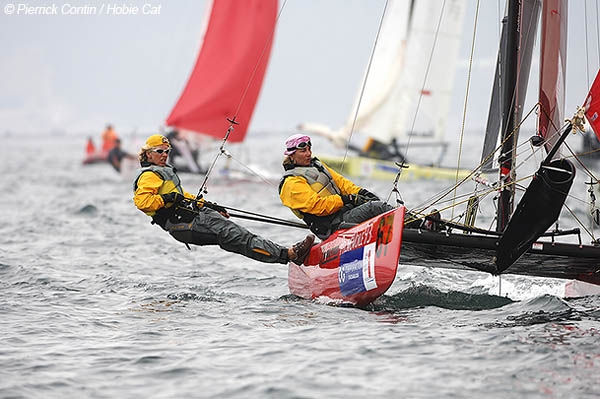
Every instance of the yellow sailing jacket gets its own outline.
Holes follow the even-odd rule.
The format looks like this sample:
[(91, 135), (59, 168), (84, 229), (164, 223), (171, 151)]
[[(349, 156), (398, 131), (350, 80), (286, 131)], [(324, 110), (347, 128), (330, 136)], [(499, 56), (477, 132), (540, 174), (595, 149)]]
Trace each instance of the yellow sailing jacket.
[(341, 210), (344, 205), (340, 195), (356, 194), (361, 188), (331, 169), (316, 158), (312, 158), (310, 166), (304, 167), (294, 166), (286, 171), (280, 184), (280, 198), (283, 204), (291, 209), (298, 217), (303, 218), (303, 213), (319, 216), (326, 216), (331, 215)]
[[(150, 216), (154, 216), (159, 209), (166, 206), (160, 194), (164, 194), (176, 191), (190, 199), (195, 199), (194, 195), (183, 190), (179, 178), (171, 166), (162, 167), (155, 165), (143, 165), (146, 166), (139, 170), (136, 178), (134, 181), (134, 203), (138, 209)], [(167, 204), (167, 208), (173, 204)]]

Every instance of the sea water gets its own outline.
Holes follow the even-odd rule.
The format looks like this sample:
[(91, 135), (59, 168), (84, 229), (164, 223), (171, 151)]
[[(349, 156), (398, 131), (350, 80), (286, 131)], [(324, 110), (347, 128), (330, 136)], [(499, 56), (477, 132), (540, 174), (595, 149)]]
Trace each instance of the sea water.
[[(507, 276), (501, 279), (484, 274), (400, 265), (397, 278), (388, 292), (365, 310), (329, 303), (325, 300), (303, 300), (289, 294), (286, 265), (264, 264), (210, 246), (188, 249), (153, 224), (133, 206), (131, 174), (124, 177), (105, 164), (81, 166), (86, 138), (77, 136), (34, 136), (4, 135), (0, 236), (0, 398), (87, 398), (144, 397), (152, 398), (209, 397), (231, 398), (404, 397), (416, 398), (467, 397), (590, 398), (600, 395), (600, 296), (564, 299), (564, 281)], [(292, 220), (294, 216), (278, 202), (277, 183), (254, 179), (229, 180), (216, 172), (209, 181), (207, 198), (224, 205)], [(280, 160), (278, 139), (251, 136), (249, 160), (277, 174)], [(303, 238), (306, 230), (241, 220), (237, 221), (253, 231), (287, 246)], [(401, 182), (400, 189), (407, 206), (440, 190), (446, 181)], [(203, 177), (184, 174), (183, 187), (195, 194)], [(391, 182), (360, 182), (384, 197), (391, 188)], [(203, 154), (207, 163), (215, 153)]]

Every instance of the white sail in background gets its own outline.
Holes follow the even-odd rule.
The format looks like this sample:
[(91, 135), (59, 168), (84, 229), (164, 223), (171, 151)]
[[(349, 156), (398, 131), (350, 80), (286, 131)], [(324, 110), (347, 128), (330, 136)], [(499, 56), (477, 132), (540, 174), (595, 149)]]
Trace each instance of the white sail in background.
[(458, 60), (466, 2), (462, 0), (439, 1), (438, 0), (417, 1), (411, 23), (401, 80), (394, 92), (395, 97), (391, 100), (387, 110), (387, 117), (390, 121), (387, 129), (368, 131), (373, 137), (381, 131), (380, 141), (388, 142), (394, 137), (400, 142), (407, 142), (409, 136), (413, 136), (410, 140), (414, 143), (426, 141), (439, 142), (443, 141), (452, 94), (456, 65)]
[[(409, 24), (412, 18), (412, 2), (407, 0), (392, 0), (388, 4), (372, 59), (368, 74), (362, 81), (366, 81), (363, 90), (361, 85), (351, 112), (345, 125), (340, 133), (346, 142), (354, 125), (354, 131), (366, 132), (370, 135), (378, 130), (383, 129), (390, 131), (390, 115), (387, 109), (393, 106), (394, 99), (398, 96), (399, 84), (401, 80), (404, 60), (404, 53), (408, 34)], [(358, 106), (358, 114), (355, 114)]]
[(361, 87), (347, 122), (340, 130), (332, 131), (323, 125), (303, 124), (300, 128), (327, 136), (335, 142), (345, 145), (352, 131), (361, 133), (385, 143), (395, 139), (400, 143), (407, 142), (414, 121), (412, 135), (432, 141), (442, 141), (445, 132), (452, 91), (454, 72), (457, 62), (466, 4), (466, 0), (421, 0), (417, 1), (391, 0), (388, 5), (363, 92)]

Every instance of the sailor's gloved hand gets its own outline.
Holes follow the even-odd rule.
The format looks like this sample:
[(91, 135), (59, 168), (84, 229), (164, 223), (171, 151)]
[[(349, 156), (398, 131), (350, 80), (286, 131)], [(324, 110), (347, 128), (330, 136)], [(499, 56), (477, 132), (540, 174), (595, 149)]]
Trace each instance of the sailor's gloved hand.
[(344, 205), (348, 205), (359, 206), (369, 201), (364, 197), (360, 195), (356, 194), (350, 194), (348, 195), (341, 195), (342, 200)]
[(225, 207), (219, 205), (215, 203), (207, 201), (204, 201), (204, 206), (210, 209), (212, 209), (218, 212), (223, 216), (227, 218), (229, 218), (229, 215)]
[(162, 194), (161, 196), (165, 204), (171, 203), (176, 204), (182, 201), (185, 197), (181, 194), (177, 192), (171, 192), (166, 194)]
[(361, 188), (358, 193), (359, 195), (364, 197), (368, 199), (370, 201), (380, 201), (380, 198), (375, 194), (363, 188)]

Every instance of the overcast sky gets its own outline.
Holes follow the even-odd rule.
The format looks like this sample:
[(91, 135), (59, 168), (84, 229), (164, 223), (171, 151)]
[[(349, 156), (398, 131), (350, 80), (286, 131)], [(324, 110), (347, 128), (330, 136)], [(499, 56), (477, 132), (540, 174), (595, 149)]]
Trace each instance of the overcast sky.
[[(16, 133), (64, 131), (84, 134), (99, 133), (107, 122), (113, 123), (121, 134), (153, 131), (163, 124), (186, 81), (198, 52), (207, 2), (196, 0), (158, 0), (113, 2), (91, 1), (70, 1), (73, 6), (112, 4), (160, 7), (158, 15), (109, 15), (60, 15), (65, 2), (37, 1), (29, 3), (3, 0), (0, 15), (0, 39), (3, 52), (0, 67), (0, 132), (10, 131)], [(287, 0), (277, 28), (275, 43), (263, 88), (250, 129), (254, 131), (269, 130), (290, 131), (300, 122), (308, 121), (324, 123), (336, 128), (343, 124), (349, 114), (366, 67), (385, 0)], [(479, 129), (485, 124), (491, 86), (491, 73), (496, 55), (499, 30), (497, 14), (503, 7), (494, 0), (481, 1), (479, 27), (466, 128)], [(448, 126), (460, 125), (476, 0), (468, 0), (461, 54), (461, 63), (454, 78), (456, 98), (452, 106)], [(579, 72), (577, 83), (567, 85), (567, 114), (586, 97), (585, 54), (569, 58), (569, 74)], [(30, 3), (57, 7), (59, 15), (8, 15), (11, 7)], [(572, 49), (584, 49), (583, 24), (572, 24), (569, 42)], [(585, 1), (571, 2), (570, 16), (580, 13)], [(587, 0), (588, 13), (596, 13), (595, 1)]]

